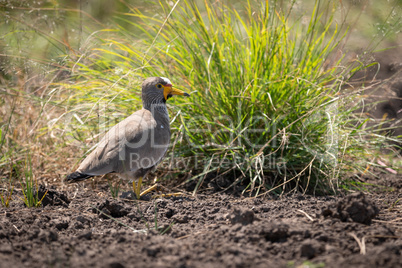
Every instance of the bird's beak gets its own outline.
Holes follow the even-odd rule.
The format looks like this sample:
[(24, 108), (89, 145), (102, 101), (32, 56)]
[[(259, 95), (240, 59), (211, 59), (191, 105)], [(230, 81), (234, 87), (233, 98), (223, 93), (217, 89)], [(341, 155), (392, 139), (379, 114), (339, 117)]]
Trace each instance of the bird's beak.
[(164, 86), (164, 92), (163, 92), (165, 100), (166, 100), (173, 95), (179, 95), (186, 96), (190, 96), (189, 94), (182, 91), (178, 89), (172, 87), (172, 85), (168, 84)]

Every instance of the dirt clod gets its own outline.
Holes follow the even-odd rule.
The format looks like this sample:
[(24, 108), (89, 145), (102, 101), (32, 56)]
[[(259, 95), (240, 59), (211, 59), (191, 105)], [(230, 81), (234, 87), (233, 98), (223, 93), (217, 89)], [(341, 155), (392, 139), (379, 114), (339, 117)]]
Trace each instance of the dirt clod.
[(247, 225), (252, 223), (257, 219), (253, 211), (249, 209), (241, 209), (235, 208), (229, 216), (229, 221), (230, 219), (231, 224), (236, 224), (238, 223), (243, 225)]
[(42, 203), (43, 206), (49, 206), (47, 205), (54, 206), (59, 206), (68, 207), (70, 201), (65, 193), (57, 191), (53, 189), (48, 189), (44, 187), (46, 186), (40, 185), (38, 190), (38, 194), (39, 200), (43, 198)]
[(92, 238), (92, 231), (88, 231), (90, 232), (85, 232), (81, 234), (76, 238), (80, 239), (84, 239), (89, 240)]
[(179, 223), (188, 223), (189, 219), (190, 218), (186, 215), (177, 215), (172, 218), (174, 222)]
[(310, 259), (316, 256), (319, 252), (320, 245), (317, 241), (309, 239), (305, 241), (304, 241), (301, 246), (300, 249), (300, 253), (301, 257), (305, 257), (309, 259)]
[(322, 211), (322, 215), (326, 217), (328, 216), (338, 218), (342, 221), (352, 221), (365, 224), (370, 224), (372, 219), (376, 217), (379, 213), (379, 209), (373, 204), (363, 192), (359, 192), (347, 196), (338, 202), (327, 207)]
[[(97, 207), (98, 210), (94, 209), (93, 210), (94, 213), (99, 213), (101, 218), (110, 218), (106, 216), (109, 216), (119, 218), (125, 216), (130, 213), (130, 209), (126, 206), (124, 202), (120, 201), (115, 201), (117, 200), (110, 201), (106, 199), (103, 203), (99, 204)], [(104, 213), (102, 213), (98, 212), (100, 211)]]
[(267, 241), (276, 242), (285, 242), (289, 235), (289, 227), (288, 225), (281, 222), (270, 222), (264, 225), (263, 224), (263, 228), (260, 232), (265, 238)]
[(125, 266), (118, 262), (113, 262), (109, 264), (109, 268), (124, 268)]
[(39, 235), (38, 233), (37, 238), (42, 241), (48, 243), (59, 240), (58, 239), (58, 235), (56, 231), (52, 230), (45, 230), (41, 229), (39, 232)]
[(63, 219), (54, 219), (50, 221), (50, 225), (55, 227), (56, 229), (60, 231), (64, 229), (67, 229), (69, 226), (69, 218), (65, 218)]

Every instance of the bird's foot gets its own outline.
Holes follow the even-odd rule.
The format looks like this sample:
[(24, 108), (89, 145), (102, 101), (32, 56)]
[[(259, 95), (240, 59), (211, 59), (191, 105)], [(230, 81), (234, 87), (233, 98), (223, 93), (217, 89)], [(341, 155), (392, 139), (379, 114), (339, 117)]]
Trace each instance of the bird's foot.
[[(167, 197), (178, 196), (184, 196), (185, 194), (180, 192), (174, 193), (166, 193), (170, 191), (165, 187), (159, 184), (155, 184), (142, 192), (141, 193), (142, 178), (141, 176), (138, 180), (137, 185), (134, 180), (133, 183), (133, 192), (135, 196), (136, 199), (138, 200), (142, 197), (152, 192), (157, 192), (157, 194), (152, 196), (151, 198)], [(164, 193), (159, 194), (161, 193), (160, 192), (166, 192)]]
[[(158, 192), (169, 192), (169, 189), (159, 184), (154, 184), (154, 185), (150, 187), (141, 193), (140, 196), (143, 196), (153, 191)], [(176, 192), (178, 193), (173, 193), (159, 194), (159, 193), (151, 197), (154, 199), (157, 198), (165, 197), (180, 196), (184, 196), (185, 194), (186, 193)]]

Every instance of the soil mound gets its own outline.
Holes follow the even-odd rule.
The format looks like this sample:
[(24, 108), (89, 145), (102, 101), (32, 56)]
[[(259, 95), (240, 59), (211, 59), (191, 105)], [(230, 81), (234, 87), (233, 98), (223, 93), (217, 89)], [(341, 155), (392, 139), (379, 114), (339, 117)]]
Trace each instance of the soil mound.
[(59, 206), (68, 207), (70, 201), (67, 196), (66, 193), (57, 191), (53, 189), (48, 189), (43, 186), (43, 185), (39, 185), (38, 193), (39, 199), (42, 199), (42, 205), (45, 206), (49, 206), (47, 205), (54, 206)]
[(373, 218), (375, 218), (379, 213), (379, 209), (368, 199), (364, 193), (358, 192), (347, 196), (335, 204), (330, 205), (321, 212), (324, 217), (330, 216), (331, 217), (338, 218), (342, 221), (352, 221), (365, 224), (370, 224)]
[(110, 216), (114, 218), (119, 218), (125, 216), (130, 213), (130, 208), (122, 201), (118, 201), (114, 200), (110, 201), (106, 199), (105, 201), (99, 204), (94, 208), (92, 212), (94, 213), (101, 214), (100, 217), (105, 218), (110, 218), (107, 216)]

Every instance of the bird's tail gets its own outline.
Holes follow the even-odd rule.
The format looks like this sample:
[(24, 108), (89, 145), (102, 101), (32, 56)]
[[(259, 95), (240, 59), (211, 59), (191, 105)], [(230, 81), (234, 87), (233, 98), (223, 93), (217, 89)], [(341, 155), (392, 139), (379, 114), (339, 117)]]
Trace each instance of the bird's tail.
[(72, 183), (85, 180), (94, 176), (90, 175), (84, 174), (76, 171), (67, 176), (68, 177), (64, 180), (67, 181), (65, 182)]

